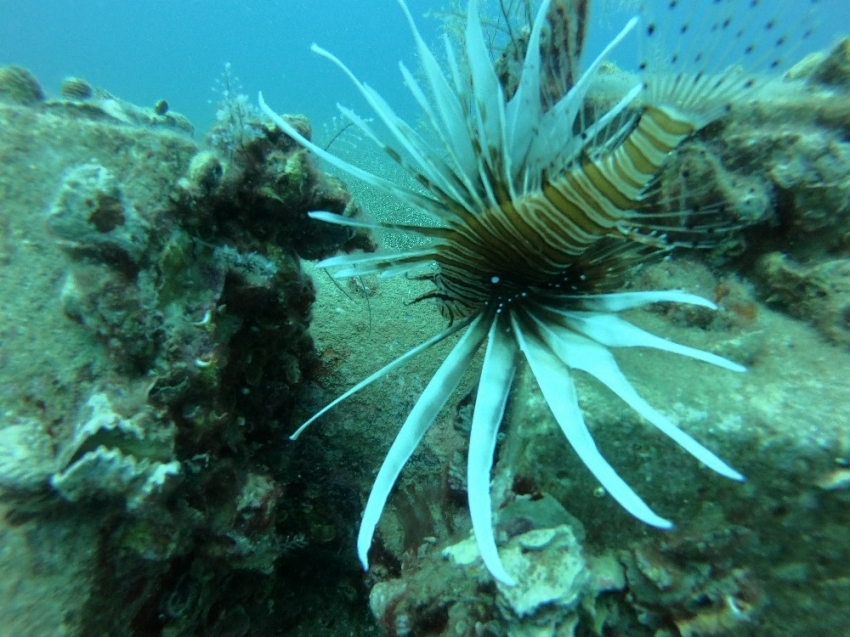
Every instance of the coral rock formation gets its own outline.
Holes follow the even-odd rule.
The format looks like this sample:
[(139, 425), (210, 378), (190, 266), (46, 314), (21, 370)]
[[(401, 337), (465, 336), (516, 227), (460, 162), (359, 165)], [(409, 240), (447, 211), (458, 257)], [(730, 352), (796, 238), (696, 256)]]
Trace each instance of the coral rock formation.
[[(272, 591), (288, 587), (274, 572), (275, 561), (309, 542), (326, 542), (297, 526), (302, 505), (283, 499), (290, 482), (298, 477), (300, 459), (286, 456), (281, 440), (304, 384), (318, 366), (308, 326), (315, 292), (309, 277), (302, 272), (298, 253), (324, 256), (356, 237), (314, 225), (305, 214), (315, 207), (352, 215), (357, 208), (340, 182), (326, 175), (289, 140), (258, 120), (241, 123), (253, 132), (228, 149), (196, 143), (185, 118), (164, 108), (136, 107), (77, 78), (64, 81), (61, 100), (44, 100), (35, 78), (18, 66), (0, 69), (0, 152), (5, 158), (0, 170), (2, 286), (0, 387), (0, 485), (4, 550), (0, 565), (10, 586), (0, 586), (0, 634), (261, 634)], [(50, 555), (62, 568), (35, 568)]]

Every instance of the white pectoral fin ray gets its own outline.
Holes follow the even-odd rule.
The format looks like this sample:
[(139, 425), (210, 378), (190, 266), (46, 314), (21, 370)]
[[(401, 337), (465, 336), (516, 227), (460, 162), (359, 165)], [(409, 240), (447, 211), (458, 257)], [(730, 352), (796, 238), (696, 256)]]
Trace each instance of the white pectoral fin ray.
[(578, 306), (587, 311), (609, 312), (614, 313), (636, 308), (659, 302), (668, 302), (702, 306), (716, 311), (717, 307), (714, 303), (703, 297), (678, 290), (652, 290), (644, 291), (600, 294), (578, 295), (574, 296), (566, 295), (561, 298), (574, 300)]
[(308, 426), (338, 404), (376, 380), (385, 376), (390, 372), (409, 360), (467, 326), (476, 318), (472, 316), (458, 322), (415, 347), (358, 383), (315, 414), (297, 429), (295, 433), (289, 438), (295, 441)]
[(336, 225), (355, 228), (390, 231), (415, 233), (426, 237), (439, 237), (444, 232), (443, 228), (431, 226), (425, 226), (382, 222), (362, 220), (344, 216), (342, 214), (326, 211), (311, 211), (306, 214), (312, 219)]
[(343, 216), (342, 214), (326, 211), (311, 211), (306, 214), (312, 219), (327, 223), (349, 227), (376, 230), (383, 230), (415, 233), (430, 236), (436, 234), (438, 229), (434, 227), (369, 221)]
[(557, 357), (571, 368), (585, 371), (596, 378), (618, 396), (636, 412), (677, 443), (689, 453), (712, 470), (731, 479), (744, 480), (742, 475), (730, 467), (722, 460), (678, 427), (668, 418), (651, 406), (634, 388), (619, 368), (612, 354), (603, 346), (585, 337), (563, 328), (552, 329), (535, 318), (535, 321), (543, 339)]
[(492, 504), (490, 490), (490, 479), (498, 431), (504, 412), (514, 375), (516, 346), (504, 323), (496, 317), (491, 326), (476, 399), (470, 434), (467, 477), (467, 486), (469, 507), (473, 529), (478, 547), (485, 565), (492, 575), (502, 583), (512, 586), (515, 582), (505, 569), (499, 557), (492, 522)]
[(542, 112), (540, 101), (540, 38), (548, 9), (549, 1), (544, 0), (535, 18), (528, 44), (520, 82), (515, 94), (508, 103), (506, 110), (506, 120), (508, 147), (512, 154), (511, 161), (512, 166), (516, 167), (524, 165), (528, 150), (534, 139), (533, 131), (538, 128)]
[[(431, 114), (432, 120), (436, 122), (439, 113), (439, 123), (435, 124), (435, 128), (442, 137), (447, 148), (451, 150), (460, 172), (468, 178), (474, 178), (476, 165), (475, 154), (467, 131), (465, 114), (456, 92), (446, 79), (437, 60), (421, 36), (406, 3), (400, 0), (400, 4), (407, 18), (414, 37), (424, 72), (435, 103), (436, 113)], [(425, 96), (414, 91), (414, 97), (427, 103)]]
[(574, 330), (608, 347), (647, 347), (681, 355), (712, 364), (732, 371), (745, 372), (746, 368), (720, 356), (665, 339), (645, 331), (614, 315), (577, 312), (563, 312), (563, 316), (566, 324)]
[(436, 372), (419, 398), (396, 437), (381, 466), (367, 501), (357, 539), (357, 552), (364, 569), (368, 569), (368, 551), (371, 545), (373, 536), (391, 490), (403, 468), (451, 394), (457, 386), (486, 335), (486, 324), (480, 316), (475, 319)]
[(515, 330), (520, 347), (525, 355), (534, 376), (557, 422), (573, 448), (584, 463), (610, 495), (631, 514), (645, 523), (661, 528), (671, 528), (672, 523), (656, 514), (625, 482), (599, 452), (584, 420), (578, 401), (575, 387), (568, 366), (556, 356), (536, 334), (536, 326), (532, 324), (526, 334), (520, 321), (514, 320)]
[[(427, 261), (433, 258), (434, 252), (430, 245), (423, 248), (416, 248), (403, 251), (380, 251), (368, 253), (345, 254), (327, 258), (317, 263), (317, 268), (324, 268), (363, 266), (385, 264), (395, 264)], [(338, 276), (351, 276), (348, 274), (341, 274)]]

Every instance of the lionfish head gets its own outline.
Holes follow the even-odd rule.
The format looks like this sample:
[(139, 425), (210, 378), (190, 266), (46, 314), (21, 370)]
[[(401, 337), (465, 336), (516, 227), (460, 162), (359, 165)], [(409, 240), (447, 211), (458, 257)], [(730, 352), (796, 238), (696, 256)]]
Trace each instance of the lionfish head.
[[(580, 74), (577, 69), (586, 4), (544, 0), (536, 14), (513, 87), (503, 86), (489, 53), (475, 0), (470, 0), (462, 46), (446, 46), (445, 60), (438, 60), (419, 33), (404, 0), (398, 0), (412, 30), (423, 69), (419, 79), (402, 66), (403, 78), (421, 107), (429, 129), (423, 134), (397, 116), (377, 92), (361, 82), (332, 53), (313, 47), (348, 74), (394, 141), (385, 145), (366, 120), (343, 108), (343, 115), (415, 178), (425, 192), (412, 191), (349, 163), (310, 142), (259, 99), (261, 108), (281, 129), (323, 159), (429, 215), (437, 222), (430, 226), (364, 222), (325, 212), (311, 212), (313, 218), (336, 224), (412, 233), (423, 240), (406, 250), (337, 256), (321, 262), (319, 267), (336, 268), (338, 277), (376, 273), (385, 276), (431, 269), (434, 290), (425, 296), (436, 299), (451, 325), (351, 388), (303, 424), (293, 438), (329, 409), (452, 334), (462, 334), (423, 391), (387, 453), (366, 504), (357, 543), (359, 559), (368, 569), (368, 550), (389, 494), (402, 469), (483, 346), (484, 352), (470, 433), (467, 472), (468, 501), (473, 529), (483, 562), (495, 578), (508, 586), (515, 581), (501, 563), (493, 530), (490, 478), (498, 431), (520, 356), (524, 357), (563, 434), (598, 481), (630, 514), (653, 526), (667, 528), (672, 523), (653, 512), (598, 451), (579, 407), (571, 370), (589, 373), (703, 464), (732, 480), (744, 478), (643, 399), (620, 370), (611, 350), (622, 347), (645, 347), (690, 357), (731, 371), (745, 371), (740, 365), (708, 352), (681, 345), (639, 329), (619, 316), (623, 311), (662, 301), (716, 308), (712, 301), (678, 290), (616, 292), (636, 261), (682, 243), (672, 220), (687, 216), (690, 211), (652, 208), (657, 177), (666, 159), (684, 140), (727, 112), (731, 103), (749, 98), (761, 80), (760, 72), (776, 67), (793, 40), (794, 24), (783, 25), (774, 8), (717, 0), (655, 3), (632, 21)], [(643, 45), (636, 85), (606, 110), (588, 105), (588, 89), (611, 50), (636, 29)], [(689, 229), (712, 228), (712, 220), (703, 216)]]

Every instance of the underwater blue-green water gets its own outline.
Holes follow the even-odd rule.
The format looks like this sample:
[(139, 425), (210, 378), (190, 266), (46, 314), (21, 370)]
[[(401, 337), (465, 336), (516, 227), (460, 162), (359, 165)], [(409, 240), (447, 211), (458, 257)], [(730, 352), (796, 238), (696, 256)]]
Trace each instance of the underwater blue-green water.
[[(352, 85), (335, 67), (309, 51), (313, 41), (336, 54), (405, 116), (416, 111), (413, 101), (403, 84), (396, 63), (402, 59), (410, 68), (416, 68), (413, 40), (395, 0), (145, 0), (1, 0), (0, 5), (0, 64), (16, 63), (30, 69), (49, 92), (56, 92), (63, 76), (76, 75), (129, 101), (143, 106), (167, 98), (172, 109), (189, 116), (198, 131), (204, 131), (214, 119), (215, 83), (228, 61), (246, 93), (253, 98), (261, 88), (269, 101), (285, 111), (305, 113), (316, 123), (327, 121), (336, 113), (335, 104), (339, 101), (364, 111)], [(632, 13), (627, 0), (603, 0), (595, 4), (588, 51), (608, 42)], [(438, 12), (451, 8), (450, 0), (411, 0), (407, 1), (427, 41), (437, 39), (442, 23)], [(850, 2), (832, 0), (827, 23), (821, 25), (810, 44), (812, 50), (828, 47), (842, 27), (850, 24)], [(628, 44), (615, 53), (614, 61), (626, 67), (636, 48)], [(793, 12), (802, 12), (801, 2), (782, 0)], [(491, 0), (487, 10), (495, 11), (496, 3)]]
[[(143, 105), (165, 97), (173, 109), (187, 115), (202, 131), (214, 118), (215, 82), (228, 61), (241, 82), (243, 91), (254, 98), (261, 87), (271, 101), (292, 112), (305, 112), (315, 120), (333, 115), (336, 101), (354, 98), (348, 82), (331, 65), (310, 52), (310, 43), (318, 42), (355, 66), (362, 77), (390, 96), (406, 93), (398, 80), (396, 61), (405, 58), (412, 66), (412, 40), (399, 7), (392, 0), (367, 2), (352, 0), (268, 0), (236, 2), (229, 0), (155, 0), (141, 1), (117, 0), (3, 0), (0, 4), (0, 61), (28, 67), (49, 91), (56, 92), (63, 76), (78, 75), (126, 100)], [(439, 4), (429, 0), (413, 0), (409, 3), (416, 16)], [(421, 21), (426, 37), (433, 38), (440, 22), (436, 19)]]

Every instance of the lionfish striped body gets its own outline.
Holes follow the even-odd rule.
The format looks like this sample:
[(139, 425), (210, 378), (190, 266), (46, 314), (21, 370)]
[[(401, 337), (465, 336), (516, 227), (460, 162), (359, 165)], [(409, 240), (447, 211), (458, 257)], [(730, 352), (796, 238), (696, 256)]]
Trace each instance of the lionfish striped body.
[[(667, 248), (667, 244), (640, 233), (643, 226), (633, 213), (642, 207), (641, 195), (656, 176), (668, 153), (694, 132), (695, 128), (688, 120), (680, 120), (658, 108), (644, 110), (635, 128), (615, 150), (598, 159), (583, 157), (572, 167), (552, 180), (544, 180), (538, 188), (514, 198), (504, 193), (497, 195), (497, 204), (477, 213), (461, 213), (464, 224), (442, 235), (445, 244), (436, 247), (433, 259), (439, 266), (439, 291), (432, 294), (441, 299), (444, 314), (451, 318), (468, 313), (495, 299), (499, 302), (511, 302), (519, 295), (547, 290), (577, 293), (615, 285), (619, 278), (614, 273), (615, 265), (630, 252), (622, 240), (633, 240), (640, 246)], [(605, 239), (620, 240), (605, 257), (590, 249)], [(599, 272), (600, 263), (608, 268), (609, 272)]]
[[(604, 59), (640, 22), (635, 17), (583, 73), (546, 56), (558, 34), (566, 32), (575, 52), (581, 48), (583, 34), (565, 20), (582, 17), (587, 3), (543, 0), (531, 29), (518, 80), (508, 99), (486, 48), (475, 0), (470, 0), (461, 58), (447, 41), (445, 72), (418, 32), (404, 1), (399, 0), (415, 37), (426, 87), (402, 66), (405, 81), (424, 112), (434, 144), (401, 120), (375, 91), (358, 81), (340, 61), (316, 46), (354, 81), (399, 148), (382, 143), (366, 121), (341, 106), (343, 114), (415, 177), (426, 193), (408, 190), (346, 162), (311, 143), (260, 100), (261, 107), (280, 128), (322, 158), (434, 217), (436, 227), (359, 221), (324, 212), (310, 213), (313, 218), (345, 225), (414, 233), (427, 241), (402, 251), (338, 256), (320, 263), (322, 267), (343, 267), (336, 275), (415, 273), (428, 266), (436, 288), (424, 296), (437, 299), (450, 326), (365, 379), (308, 420), (292, 438), (330, 408), (453, 333), (463, 333), (421, 395), (388, 452), (367, 502), (358, 538), (358, 554), (365, 568), (372, 538), (389, 494), (403, 467), (472, 362), (477, 351), (486, 344), (470, 434), (467, 483), (471, 521), (483, 562), (496, 579), (509, 586), (514, 580), (501, 563), (492, 528), (490, 477), (497, 434), (520, 354), (524, 356), (556, 420), (575, 451), (608, 492), (633, 515), (649, 524), (667, 529), (672, 524), (654, 513), (598, 452), (579, 408), (570, 370), (582, 370), (602, 382), (634, 410), (711, 469), (737, 481), (744, 478), (641, 398), (620, 370), (609, 348), (641, 346), (684, 355), (738, 372), (744, 368), (726, 359), (654, 336), (617, 317), (618, 312), (660, 301), (715, 307), (709, 300), (680, 291), (614, 292), (630, 268), (648, 254), (676, 246), (675, 229), (666, 219), (687, 216), (690, 211), (648, 209), (659, 169), (683, 140), (725, 114), (732, 102), (747, 99), (760, 79), (756, 72), (777, 67), (790, 39), (767, 8), (753, 1), (743, 16), (726, 0), (688, 1), (689, 15), (677, 0), (658, 4), (660, 16), (643, 15), (642, 33), (647, 57), (640, 62), (641, 81), (608, 111), (586, 117), (586, 94)], [(730, 63), (750, 62), (750, 70), (728, 70)], [(709, 42), (725, 37), (731, 44), (714, 50)]]

